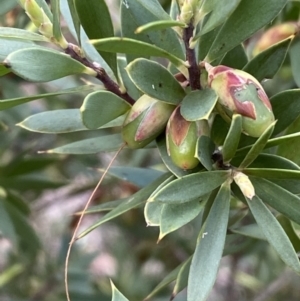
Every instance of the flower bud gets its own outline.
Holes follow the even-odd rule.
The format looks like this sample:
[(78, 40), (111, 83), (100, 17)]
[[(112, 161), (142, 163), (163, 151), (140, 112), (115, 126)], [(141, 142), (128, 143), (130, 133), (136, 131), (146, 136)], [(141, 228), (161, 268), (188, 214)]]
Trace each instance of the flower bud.
[(243, 123), (242, 127), (245, 134), (254, 137), (259, 137), (274, 120), (274, 117), (269, 99), (260, 83), (251, 75), (243, 71), (220, 65), (220, 66), (213, 67), (205, 62), (205, 67), (208, 72), (208, 85), (215, 91), (219, 98), (219, 102), (224, 110), (225, 114), (231, 117), (234, 113), (241, 114)]
[(179, 167), (185, 170), (195, 168), (199, 163), (199, 159), (195, 158), (195, 154), (197, 139), (199, 135), (199, 131), (197, 122), (191, 122), (184, 119), (180, 112), (180, 106), (178, 106), (172, 114), (168, 122), (166, 131), (167, 151), (173, 162), (175, 164)]
[(265, 32), (262, 35), (257, 42), (253, 50), (253, 56), (255, 56), (273, 45), (289, 37), (298, 33), (299, 31), (299, 24), (296, 22), (287, 22), (275, 26), (270, 28)]
[(255, 190), (253, 186), (251, 181), (249, 180), (248, 176), (241, 172), (237, 171), (233, 171), (233, 179), (235, 182), (239, 187), (244, 196), (250, 199), (252, 199), (255, 195)]
[(25, 3), (24, 7), (27, 14), (37, 28), (39, 28), (41, 24), (46, 23), (52, 23), (44, 12), (42, 8), (37, 4), (35, 0), (26, 0)]
[(122, 131), (123, 139), (127, 144), (131, 148), (141, 148), (148, 144), (160, 134), (164, 129), (167, 122), (175, 107), (175, 106), (161, 101), (157, 99), (151, 97), (147, 95), (143, 95), (138, 99), (129, 112), (124, 122)]

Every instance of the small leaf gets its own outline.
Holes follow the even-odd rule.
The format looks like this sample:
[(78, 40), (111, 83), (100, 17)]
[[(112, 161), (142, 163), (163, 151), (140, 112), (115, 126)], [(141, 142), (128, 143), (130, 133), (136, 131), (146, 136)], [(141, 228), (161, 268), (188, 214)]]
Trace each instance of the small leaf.
[(267, 142), (273, 131), (276, 121), (271, 124), (257, 140), (253, 145), (246, 156), (243, 161), (240, 165), (239, 168), (241, 169), (245, 168), (251, 164), (254, 161), (264, 148)]
[[(42, 133), (53, 134), (65, 133), (81, 131), (88, 130), (82, 123), (81, 114), (79, 109), (65, 109), (61, 110), (56, 110), (43, 112), (30, 116), (20, 123), (17, 124), (17, 125), (30, 131)], [(124, 123), (125, 116), (122, 116), (102, 126), (101, 128), (120, 127)]]
[(158, 63), (145, 59), (136, 59), (128, 65), (126, 69), (130, 78), (137, 87), (139, 89), (144, 93), (150, 96), (171, 104), (177, 104), (184, 98), (185, 94), (184, 90), (178, 82), (170, 72), (164, 67)]
[(270, 99), (275, 117), (278, 121), (275, 127), (273, 134), (274, 136), (286, 129), (290, 125), (296, 120), (300, 113), (300, 89), (293, 89), (291, 90), (286, 90), (279, 93), (274, 96)]
[(159, 239), (160, 241), (163, 237), (172, 232), (175, 231), (191, 221), (192, 220), (197, 217), (206, 204), (205, 200), (197, 200), (186, 203), (180, 204), (165, 204), (156, 202), (148, 204), (164, 204), (161, 210), (160, 219), (160, 225), (159, 223), (160, 229)]
[(274, 248), (280, 257), (286, 264), (288, 266), (294, 270), (295, 272), (300, 273), (300, 266), (298, 257), (288, 237), (282, 228), (279, 223), (270, 211), (264, 204), (259, 197), (256, 196), (251, 200), (246, 199), (249, 207), (256, 221), (260, 227), (266, 238), (269, 242)]
[(111, 280), (110, 283), (111, 281), (112, 293), (112, 301), (129, 301), (115, 286)]
[(167, 51), (152, 44), (147, 43), (127, 38), (120, 38), (117, 37), (113, 38), (109, 38), (97, 40), (92, 40), (90, 41), (96, 49), (108, 52), (121, 53), (137, 55), (144, 56), (154, 56), (167, 58), (171, 62), (187, 77), (188, 76), (187, 69), (185, 66), (185, 62), (171, 53)]
[(78, 239), (83, 237), (99, 226), (108, 221), (128, 211), (141, 205), (146, 202), (146, 201), (151, 194), (157, 187), (159, 185), (170, 177), (170, 173), (166, 173), (160, 177), (152, 183), (139, 191), (133, 195), (127, 200), (123, 202), (117, 207), (108, 213), (102, 218), (83, 232), (79, 234)]
[(214, 108), (217, 101), (218, 97), (215, 92), (211, 89), (205, 89), (201, 90), (193, 91), (186, 95), (182, 101), (180, 110), (181, 114), (185, 119), (189, 121), (193, 121), (205, 119), (209, 118), (211, 113)]
[[(67, 0), (67, 3), (69, 10), (73, 23), (74, 28), (76, 33), (77, 41), (79, 42), (79, 46), (81, 44), (81, 40), (80, 23), (79, 17), (77, 13), (76, 8), (74, 1), (75, 0)], [(68, 25), (70, 26), (68, 22), (66, 19)]]
[(127, 102), (118, 96), (111, 92), (107, 91), (96, 91), (86, 96), (82, 105), (80, 109), (83, 123), (87, 128), (92, 129), (96, 129), (120, 116), (127, 112), (131, 107)]
[(6, 99), (0, 100), (0, 110), (4, 110), (19, 105), (35, 100), (43, 98), (45, 98), (67, 94), (77, 93), (89, 91), (94, 90), (94, 86), (88, 85), (83, 85), (85, 86), (80, 86), (73, 88), (68, 89), (59, 91), (59, 92), (41, 94), (33, 96), (20, 97), (16, 98)]
[(8, 39), (12, 39), (30, 41), (37, 41), (44, 42), (48, 41), (48, 39), (42, 35), (27, 30), (9, 27), (0, 27), (0, 37)]
[(29, 81), (40, 82), (45, 82), (50, 81), (70, 75), (72, 75), (85, 73), (96, 76), (96, 72), (73, 59), (69, 56), (57, 51), (39, 47), (33, 47), (15, 51), (8, 56), (5, 60), (5, 64), (17, 75)]
[(242, 44), (240, 44), (228, 52), (226, 54), (222, 59), (220, 62), (220, 65), (224, 65), (232, 68), (239, 69), (243, 69), (243, 68), (248, 62), (247, 53), (246, 55), (245, 50)]
[(190, 269), (188, 284), (188, 301), (202, 301), (206, 300), (216, 279), (219, 266), (222, 256), (225, 243), (229, 213), (230, 201), (230, 188), (228, 183), (224, 183), (221, 187), (210, 210), (209, 214), (199, 234), (198, 241), (192, 261)]
[(294, 78), (295, 81), (298, 87), (300, 87), (300, 60), (299, 56), (300, 46), (300, 40), (299, 36), (295, 38), (291, 46), (290, 51), (289, 53), (291, 62), (290, 64)]
[[(75, 7), (82, 26), (89, 39), (99, 39), (106, 38), (114, 36), (114, 30), (112, 22), (108, 8), (105, 1), (94, 0), (84, 1), (78, 0), (74, 0)], [(117, 63), (115, 54), (103, 51), (99, 51), (100, 54), (110, 67), (115, 75), (117, 76)]]
[[(254, 0), (250, 1), (246, 0), (242, 0), (234, 12), (230, 16), (224, 24), (218, 34), (210, 49), (205, 61), (209, 62), (224, 54), (248, 38), (261, 28), (272, 21), (276, 17), (286, 4), (288, 0), (271, 0), (267, 2), (259, 0)], [(249, 19), (249, 12), (253, 12), (253, 16)]]
[(184, 22), (177, 21), (173, 20), (161, 20), (157, 21), (154, 21), (138, 27), (135, 31), (136, 35), (137, 34), (143, 33), (151, 31), (162, 30), (172, 27), (179, 27), (183, 28), (187, 26)]
[(171, 204), (179, 204), (195, 200), (201, 197), (210, 192), (221, 185), (229, 176), (229, 171), (207, 171), (193, 174), (185, 176), (180, 179), (175, 180), (169, 184), (164, 187), (154, 195), (152, 197), (150, 201), (157, 201), (166, 203)]
[(190, 268), (192, 257), (192, 256), (187, 260), (185, 261), (180, 270), (178, 274), (174, 288), (172, 294), (172, 298), (173, 298), (181, 291), (188, 286), (188, 279)]
[(99, 137), (86, 139), (75, 142), (68, 144), (52, 149), (46, 151), (42, 151), (39, 153), (46, 153), (69, 154), (92, 154), (100, 152), (110, 152), (117, 151), (124, 143), (120, 134), (113, 134)]
[(209, 171), (213, 169), (212, 155), (216, 147), (215, 146), (210, 137), (203, 135), (198, 140), (196, 148), (196, 158), (198, 158), (202, 165)]
[(60, 0), (51, 0), (51, 8), (53, 16), (53, 34), (54, 38), (58, 41), (60, 41), (63, 37), (61, 30), (60, 23)]
[(279, 43), (278, 43), (264, 51), (252, 59), (243, 69), (246, 72), (252, 75), (259, 81), (261, 81), (266, 78), (273, 78), (281, 66), (285, 58), (291, 42), (292, 38), (288, 38)]
[(296, 209), (300, 207), (300, 198), (279, 186), (263, 178), (251, 177), (251, 180), (255, 188), (256, 193), (260, 199), (261, 199), (266, 203), (281, 213), (297, 223), (300, 224), (300, 212)]
[(242, 130), (242, 119), (241, 115), (235, 114), (234, 113), (232, 120), (230, 127), (230, 128), (226, 137), (223, 145), (222, 148), (223, 159), (224, 163), (229, 163), (234, 156), (238, 147), (240, 137)]

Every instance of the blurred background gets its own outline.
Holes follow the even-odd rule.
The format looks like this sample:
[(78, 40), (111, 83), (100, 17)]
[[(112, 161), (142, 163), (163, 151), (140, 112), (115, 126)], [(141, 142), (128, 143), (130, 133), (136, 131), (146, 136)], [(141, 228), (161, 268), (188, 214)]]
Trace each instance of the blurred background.
[[(97, 136), (97, 131), (80, 131), (75, 133), (55, 135), (32, 133), (16, 125), (29, 116), (44, 111), (80, 107), (85, 95), (82, 93), (37, 100), (0, 112), (0, 301), (39, 301), (66, 300), (64, 289), (64, 262), (68, 245), (78, 219), (76, 213), (83, 208), (99, 178), (112, 157), (110, 153), (77, 156), (67, 155), (38, 154), (38, 151), (50, 149), (79, 139)], [(130, 211), (103, 225), (76, 243), (73, 248), (70, 260), (69, 281), (72, 301), (102, 301), (111, 300), (110, 277), (121, 292), (131, 301), (143, 300), (161, 280), (192, 254), (201, 223), (197, 219), (175, 232), (169, 235), (157, 245), (158, 228), (146, 226), (142, 207)], [(299, 276), (287, 269), (266, 241), (258, 239), (242, 239), (232, 236), (226, 245), (225, 254), (210, 301), (244, 300), (265, 301), (300, 300)], [(12, 74), (8, 74), (0, 78), (0, 99), (9, 99), (56, 91), (60, 88), (75, 87), (80, 81), (89, 79), (70, 77), (43, 84), (28, 83)], [(97, 205), (128, 197), (140, 189), (138, 185), (123, 180), (121, 173), (113, 175), (108, 175), (98, 191), (92, 205)], [(113, 165), (128, 167), (150, 167), (159, 169), (163, 166), (158, 152), (146, 149), (137, 151), (123, 150)], [(0, 25), (21, 28), (31, 28), (27, 16), (15, 0), (1, 0), (0, 11)], [(272, 95), (284, 89), (296, 87), (288, 58), (274, 80), (265, 83), (268, 94)], [(278, 22), (299, 19), (300, 1), (290, 1), (282, 15), (278, 17)], [(114, 23), (116, 34), (119, 34), (119, 1), (107, 1)], [(156, 301), (169, 300), (175, 283), (171, 283), (150, 300)], [(106, 212), (99, 212), (85, 216), (80, 232), (100, 219)], [(68, 41), (74, 41), (68, 30), (64, 21), (61, 22)], [(186, 294), (184, 290), (175, 297), (175, 301), (186, 300)], [(167, 11), (171, 1), (160, 1)], [(0, 56), (2, 61), (1, 46), (6, 40), (0, 39)], [(115, 130), (105, 130), (109, 133)]]

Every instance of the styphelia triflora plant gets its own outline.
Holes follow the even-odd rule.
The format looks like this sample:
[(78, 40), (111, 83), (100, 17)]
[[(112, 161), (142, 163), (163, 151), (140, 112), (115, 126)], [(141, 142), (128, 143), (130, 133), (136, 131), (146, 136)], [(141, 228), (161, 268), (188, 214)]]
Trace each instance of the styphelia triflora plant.
[[(299, 253), (299, 237), (287, 230), (279, 218), (281, 214), (290, 222), (300, 224), (300, 207), (299, 190), (300, 170), (298, 165), (280, 154), (283, 145), (288, 147), (293, 138), (300, 136), (300, 132), (284, 133), (299, 116), (300, 89), (288, 89), (270, 97), (264, 88), (264, 80), (273, 78), (283, 64), (289, 50), (291, 63), (299, 68), (291, 67), (296, 83), (300, 86), (300, 43), (298, 39), (299, 24), (297, 20), (280, 24), (278, 16), (287, 4), (288, 0), (252, 1), (234, 0), (230, 2), (205, 0), (171, 0), (169, 15), (156, 0), (125, 0), (120, 3), (121, 25), (121, 36), (114, 36), (114, 29), (106, 2), (98, 0), (51, 1), (51, 11), (44, 0), (20, 0), (21, 5), (36, 28), (36, 32), (12, 28), (0, 28), (0, 38), (10, 46), (4, 47), (5, 57), (1, 66), (1, 76), (11, 72), (28, 81), (45, 82), (76, 74), (86, 74), (101, 81), (102, 85), (84, 85), (73, 89), (58, 91), (56, 95), (89, 91), (80, 109), (80, 118), (74, 116), (67, 128), (60, 114), (43, 113), (45, 123), (51, 115), (52, 123), (35, 125), (38, 114), (29, 117), (18, 125), (35, 132), (59, 133), (122, 126), (121, 133), (83, 140), (49, 150), (45, 153), (87, 154), (131, 148), (158, 148), (164, 165), (163, 173), (125, 202), (111, 210), (110, 216), (115, 217), (144, 203), (146, 224), (160, 227), (159, 240), (196, 218), (201, 220), (201, 227), (193, 255), (164, 280), (161, 288), (176, 280), (172, 297), (187, 286), (187, 301), (206, 300), (216, 280), (219, 264), (231, 234), (236, 233), (246, 237), (255, 235), (243, 230), (245, 216), (257, 225), (257, 229), (274, 248), (285, 264), (300, 274)], [(0, 102), (0, 109), (12, 107), (41, 97), (37, 95), (18, 99), (5, 99)], [(70, 44), (62, 33), (60, 26), (61, 11), (71, 32), (79, 45)], [(101, 224), (101, 220), (77, 236), (76, 229), (70, 246)], [(258, 38), (252, 35), (272, 22), (273, 26)], [(128, 300), (113, 286), (113, 300)], [(235, 223), (231, 219), (230, 210), (235, 210)], [(146, 299), (150, 298), (159, 290), (155, 289)], [(62, 50), (54, 50), (51, 44), (58, 46)], [(155, 57), (165, 58), (157, 63)], [(246, 205), (250, 213), (245, 214)], [(180, 214), (174, 215), (175, 208)]]

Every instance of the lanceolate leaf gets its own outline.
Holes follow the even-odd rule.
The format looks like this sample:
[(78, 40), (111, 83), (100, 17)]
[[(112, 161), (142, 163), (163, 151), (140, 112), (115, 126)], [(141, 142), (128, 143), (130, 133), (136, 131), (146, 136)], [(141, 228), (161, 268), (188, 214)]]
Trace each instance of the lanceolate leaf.
[(202, 172), (189, 175), (183, 177), (172, 182), (164, 187), (154, 195), (152, 197), (150, 201), (157, 201), (166, 203), (171, 204), (178, 204), (187, 202), (192, 201), (198, 199), (218, 187), (229, 177), (230, 173), (227, 171), (210, 171), (206, 172)]
[(138, 27), (135, 31), (136, 34), (144, 33), (149, 31), (162, 30), (172, 27), (186, 27), (187, 25), (183, 22), (176, 21), (172, 20), (161, 20), (157, 21), (154, 21)]
[(118, 96), (108, 91), (97, 91), (92, 93), (91, 93), (85, 98), (83, 103), (80, 109), (83, 123), (87, 128), (92, 129), (96, 129), (122, 115), (129, 110), (131, 106), (128, 103)]
[(260, 227), (266, 238), (276, 251), (281, 258), (286, 264), (288, 266), (294, 270), (295, 272), (300, 273), (300, 265), (298, 257), (288, 237), (274, 216), (258, 196), (254, 196), (252, 200), (247, 200), (248, 205), (256, 221)]
[(187, 77), (187, 69), (183, 60), (173, 55), (172, 52), (168, 52), (165, 50), (154, 45), (136, 40), (127, 38), (120, 38), (116, 37), (114, 38), (109, 38), (97, 40), (91, 40), (91, 42), (95, 47), (96, 49), (101, 50), (108, 52), (131, 54), (142, 56), (152, 56), (163, 57), (169, 59), (176, 67), (180, 71)]
[(298, 87), (300, 87), (300, 59), (298, 53), (299, 55), (300, 47), (300, 39), (298, 35), (293, 42), (291, 46), (290, 53), (291, 66), (294, 78), (295, 81)]
[(44, 42), (49, 40), (42, 35), (27, 30), (15, 28), (7, 27), (0, 27), (0, 37), (8, 39), (12, 39), (30, 41), (37, 41)]
[(210, 137), (203, 135), (198, 139), (196, 149), (196, 156), (204, 167), (208, 170), (212, 170), (213, 166), (211, 165), (213, 164), (212, 159), (212, 155), (216, 147), (215, 146)]
[(99, 137), (82, 140), (65, 145), (49, 150), (40, 152), (43, 153), (48, 153), (71, 154), (94, 154), (100, 152), (110, 152), (117, 151), (124, 143), (120, 134), (113, 134)]
[(285, 58), (291, 42), (291, 38), (289, 38), (269, 48), (258, 55), (251, 60), (243, 69), (245, 71), (249, 73), (255, 77), (258, 81), (262, 81), (265, 78), (273, 78), (281, 66)]
[(255, 188), (256, 193), (259, 197), (263, 201), (268, 204), (279, 212), (286, 216), (300, 225), (300, 211), (298, 210), (300, 207), (300, 198), (294, 194), (293, 194), (288, 191), (264, 178), (250, 177), (251, 181)]
[(54, 96), (62, 95), (66, 94), (79, 93), (94, 90), (95, 87), (91, 85), (82, 85), (84, 86), (79, 86), (75, 88), (65, 89), (67, 90), (62, 90), (58, 92), (41, 94), (32, 96), (21, 97), (9, 99), (6, 99), (0, 100), (0, 111), (3, 110), (10, 108), (35, 100), (44, 98), (48, 98)]
[(276, 135), (284, 130), (291, 124), (296, 120), (300, 113), (300, 89), (295, 89), (291, 90), (287, 90), (279, 93), (274, 96), (270, 99), (275, 117), (278, 121), (276, 125), (274, 130), (273, 135)]
[(5, 62), (12, 72), (25, 79), (25, 80), (37, 82), (45, 82), (50, 81), (71, 75), (86, 73), (95, 76), (96, 72), (73, 59), (69, 56), (54, 50), (39, 47), (37, 48), (33, 47), (15, 51), (8, 56), (5, 60)]
[(53, 17), (53, 32), (54, 38), (58, 41), (60, 41), (62, 37), (62, 34), (60, 24), (60, 0), (51, 0), (51, 6)]
[[(0, 41), (1, 45), (0, 50), (0, 61), (2, 61), (11, 53), (17, 50), (31, 47), (35, 45), (32, 41), (26, 40), (18, 40), (2, 38), (0, 36)], [(1, 26), (0, 28), (0, 34), (1, 32)]]
[(178, 82), (170, 72), (164, 67), (158, 63), (145, 59), (136, 59), (128, 65), (126, 69), (130, 78), (137, 87), (139, 89), (146, 94), (150, 96), (171, 104), (177, 104), (184, 98), (185, 94), (184, 90)]
[(243, 169), (244, 174), (250, 175), (272, 179), (295, 179), (300, 180), (300, 171), (298, 170), (275, 169), (270, 168), (247, 168)]
[(139, 206), (144, 203), (145, 203), (148, 198), (151, 194), (157, 187), (159, 185), (169, 177), (171, 175), (168, 173), (166, 173), (160, 177), (151, 184), (137, 192), (126, 201), (121, 204), (117, 207), (108, 213), (106, 215), (93, 225), (83, 232), (79, 234), (78, 238), (82, 238), (83, 237), (102, 224), (128, 211)]
[[(90, 39), (100, 39), (114, 36), (114, 30), (112, 22), (108, 8), (105, 1), (101, 0), (91, 0), (87, 1), (75, 0), (74, 1), (77, 13), (79, 17), (81, 24), (87, 35)], [(102, 51), (99, 51), (100, 54), (110, 67), (113, 71), (117, 77), (117, 67), (116, 54)]]
[(254, 161), (264, 148), (267, 142), (273, 131), (275, 123), (272, 123), (257, 140), (253, 146), (251, 148), (241, 164), (240, 164), (239, 168), (244, 168), (248, 166)]
[(242, 131), (242, 119), (241, 115), (235, 114), (234, 113), (232, 120), (230, 128), (223, 145), (222, 148), (223, 159), (225, 163), (228, 163), (234, 156), (238, 147), (239, 141), (240, 136)]
[[(80, 24), (80, 20), (76, 10), (76, 8), (74, 0), (67, 0), (67, 3), (70, 13), (73, 23), (74, 29), (75, 30), (77, 39), (79, 43), (79, 46), (81, 43), (81, 39)], [(66, 23), (70, 26), (68, 22)]]
[(129, 301), (115, 286), (111, 280), (112, 292), (112, 301)]
[[(288, 1), (286, 0), (272, 0), (268, 1), (254, 0), (250, 1), (246, 0), (242, 0), (236, 9), (226, 21), (223, 26), (211, 47), (205, 60), (209, 62), (224, 54), (245, 40), (261, 28), (273, 20), (279, 13)], [(244, 18), (240, 16), (247, 16), (250, 12), (253, 13), (252, 18)]]
[(188, 301), (202, 301), (206, 300), (216, 279), (220, 261), (222, 257), (225, 241), (229, 214), (230, 200), (230, 186), (228, 183), (224, 183), (221, 187), (215, 199), (208, 216), (200, 232), (197, 245), (193, 257), (190, 269), (188, 284)]
[(215, 92), (211, 89), (201, 90), (193, 91), (186, 96), (185, 97), (182, 102), (180, 110), (181, 113), (184, 118), (189, 121), (194, 121), (204, 119), (208, 119), (211, 113), (214, 108), (217, 101), (218, 97)]

